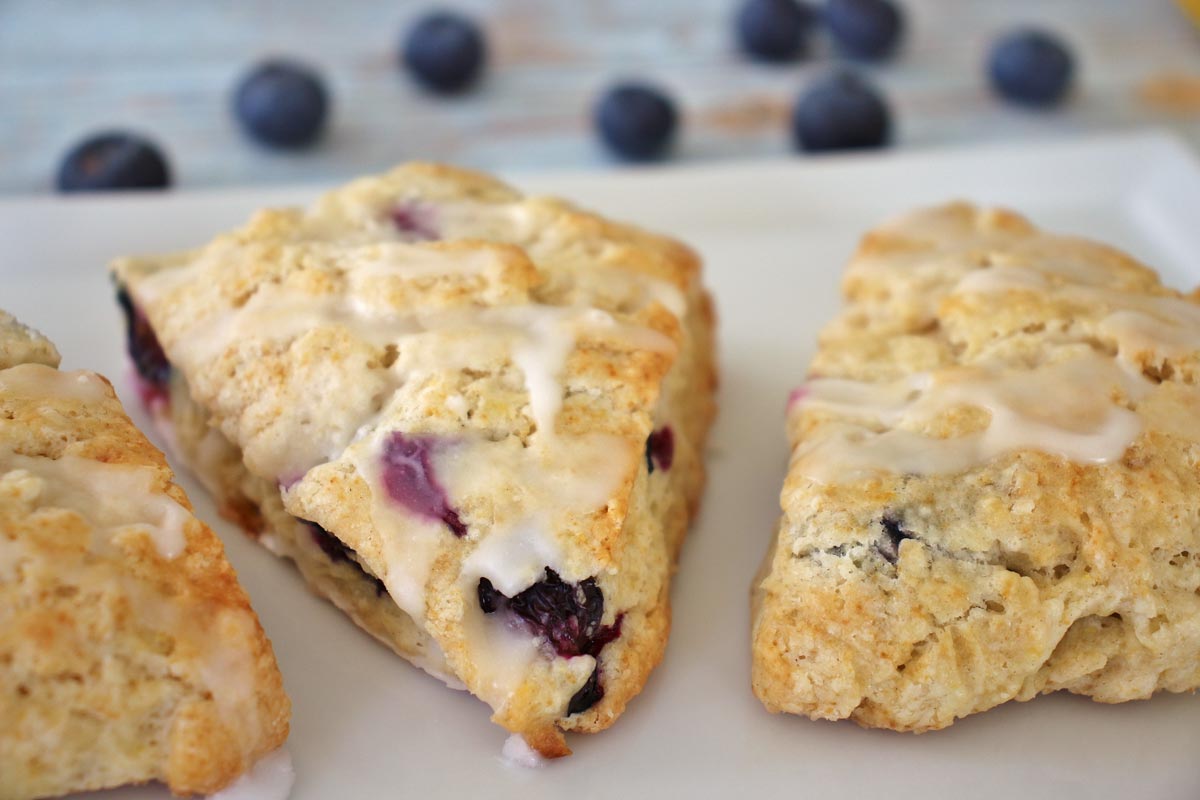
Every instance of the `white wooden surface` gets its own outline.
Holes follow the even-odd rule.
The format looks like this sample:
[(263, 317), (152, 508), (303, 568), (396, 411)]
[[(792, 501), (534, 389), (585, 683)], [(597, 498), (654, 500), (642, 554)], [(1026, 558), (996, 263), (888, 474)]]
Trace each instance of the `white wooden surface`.
[[(597, 91), (620, 75), (658, 80), (676, 95), (687, 118), (675, 159), (689, 161), (788, 153), (786, 114), (797, 92), (814, 73), (833, 63), (827, 43), (819, 41), (811, 60), (782, 68), (747, 63), (733, 48), (730, 18), (738, 0), (444, 0), (484, 21), (492, 49), (491, 69), (479, 90), (452, 100), (433, 99), (418, 92), (394, 66), (396, 42), (409, 19), (432, 3), (401, 0), (0, 0), (0, 193), (49, 191), (60, 154), (76, 138), (99, 127), (126, 126), (144, 130), (167, 147), (180, 187), (338, 180), (413, 157), (445, 159), (482, 167), (525, 170), (610, 165), (592, 136), (587, 112)], [(1102, 129), (1165, 124), (1200, 145), (1200, 111), (1157, 111), (1139, 100), (1135, 91), (1145, 80), (1170, 72), (1200, 76), (1200, 36), (1170, 0), (900, 0), (908, 12), (909, 36), (897, 60), (869, 70), (891, 98), (898, 117), (898, 147), (909, 148), (941, 144), (1057, 136)], [(293, 55), (319, 65), (333, 89), (335, 114), (329, 135), (316, 150), (297, 155), (270, 154), (243, 140), (231, 121), (227, 97), (241, 70), (268, 53)], [(1027, 21), (1052, 27), (1071, 43), (1080, 65), (1079, 88), (1066, 110), (1032, 114), (1003, 106), (989, 94), (980, 65), (995, 33)]]

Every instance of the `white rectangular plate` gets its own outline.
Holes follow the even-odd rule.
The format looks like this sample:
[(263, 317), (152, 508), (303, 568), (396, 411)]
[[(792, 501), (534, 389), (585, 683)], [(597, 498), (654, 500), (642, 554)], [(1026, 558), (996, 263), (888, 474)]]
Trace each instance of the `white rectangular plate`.
[[(917, 737), (766, 713), (750, 693), (748, 588), (775, 524), (786, 455), (782, 413), (788, 390), (803, 378), (819, 326), (836, 310), (840, 270), (862, 232), (888, 215), (917, 205), (957, 198), (1015, 206), (1046, 227), (1100, 239), (1131, 251), (1181, 288), (1200, 282), (1200, 168), (1177, 142), (1152, 132), (1011, 148), (671, 168), (603, 174), (516, 176), (525, 190), (558, 193), (614, 216), (677, 235), (700, 249), (719, 308), (722, 371), (721, 410), (709, 458), (710, 480), (702, 514), (684, 550), (673, 593), (675, 624), (664, 662), (621, 720), (603, 735), (571, 738), (576, 755), (537, 771), (509, 767), (498, 758), (505, 733), (488, 722), (484, 704), (447, 688), (397, 658), (304, 588), (296, 573), (218, 518), (201, 488), (183, 479), (200, 513), (219, 532), (273, 643), (295, 708), (289, 745), (297, 767), (294, 799), (375, 797), (590, 798), (781, 796), (829, 798), (1200, 798), (1200, 699), (1163, 694), (1149, 701), (1107, 707), (1064, 694), (1006, 706), (960, 721), (947, 730)], [(66, 368), (90, 367), (113, 377), (135, 421), (149, 429), (125, 377), (120, 324), (104, 266), (113, 255), (193, 247), (263, 205), (307, 202), (315, 192), (293, 189), (111, 198), (0, 201), (0, 303), (59, 343)], [(165, 798), (161, 786), (106, 793), (103, 797)]]

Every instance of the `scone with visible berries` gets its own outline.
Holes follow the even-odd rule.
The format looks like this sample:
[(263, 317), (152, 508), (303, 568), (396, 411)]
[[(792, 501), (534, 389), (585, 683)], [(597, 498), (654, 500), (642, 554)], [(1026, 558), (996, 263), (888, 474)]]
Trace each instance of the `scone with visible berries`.
[(702, 449), (714, 409), (712, 311), (693, 252), (676, 242), (578, 210), (560, 200), (526, 197), (489, 177), (441, 166), (414, 164), (334, 190), (307, 210), (270, 210), (199, 250), (165, 257), (124, 259), (113, 266), (142, 392), (179, 455), (216, 496), (223, 511), (272, 550), (295, 561), (308, 582), (396, 652), (452, 685), (465, 687), (492, 706), (495, 720), (547, 757), (569, 754), (562, 730), (597, 731), (614, 722), (662, 656), (669, 624), (669, 577), (703, 483)]
[(1159, 690), (1182, 692), (1200, 687), (1200, 306), (1161, 285), (1154, 272), (1114, 248), (1041, 231), (1014, 213), (956, 204), (914, 213), (868, 234), (850, 263), (844, 280), (845, 310), (824, 330), (808, 382), (794, 393), (787, 418), (793, 454), (782, 494), (782, 520), (753, 592), (753, 688), (768, 709), (913, 732), (941, 728), (965, 715), (1063, 688), (1108, 703), (1144, 698)]
[(223, 788), (287, 738), (290, 707), (271, 648), (214, 534), (194, 516), (184, 492), (175, 483), (163, 457), (129, 421), (107, 380), (92, 372), (58, 372), (56, 350), (47, 340), (0, 313), (0, 569), (0, 798), (18, 800), (160, 780), (177, 794), (209, 793)]

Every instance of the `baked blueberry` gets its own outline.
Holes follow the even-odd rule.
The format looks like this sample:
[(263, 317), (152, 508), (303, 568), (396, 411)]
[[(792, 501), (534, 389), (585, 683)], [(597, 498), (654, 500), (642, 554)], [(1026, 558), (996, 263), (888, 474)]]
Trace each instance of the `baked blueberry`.
[(1004, 98), (1015, 103), (1036, 107), (1048, 107), (1058, 103), (1067, 95), (1074, 70), (1072, 55), (1062, 41), (1049, 32), (1031, 29), (1022, 29), (1008, 34), (999, 39), (992, 48), (988, 62), (988, 73), (992, 86)]
[(674, 437), (672, 428), (668, 425), (651, 433), (646, 441), (645, 456), (649, 473), (653, 473), (656, 467), (665, 471), (672, 467), (674, 452)]
[(622, 158), (638, 161), (650, 160), (663, 156), (670, 147), (677, 128), (677, 112), (671, 99), (659, 88), (643, 83), (622, 83), (603, 92), (594, 110), (594, 122), (601, 139), (611, 152)]
[(265, 145), (278, 148), (301, 148), (314, 143), (324, 129), (329, 105), (326, 89), (319, 75), (308, 66), (290, 60), (270, 60), (254, 66), (238, 83), (234, 97), (234, 115), (247, 135)]
[(739, 45), (745, 53), (759, 60), (771, 62), (783, 62), (795, 59), (805, 53), (807, 35), (812, 27), (815, 15), (809, 6), (797, 0), (745, 0), (739, 9), (736, 18), (736, 29)]
[(382, 580), (366, 571), (353, 556), (351, 549), (321, 526), (308, 520), (301, 520), (307, 526), (314, 541), (331, 562), (348, 564), (357, 570), (365, 580), (371, 581), (378, 597), (386, 594), (386, 588)]
[(135, 305), (124, 286), (118, 286), (116, 298), (124, 316), (126, 333), (126, 347), (139, 377), (151, 387), (165, 393), (170, 378), (171, 366), (154, 331), (142, 311)]
[(573, 585), (564, 581), (555, 571), (547, 567), (544, 578), (511, 598), (500, 593), (487, 578), (481, 578), (477, 588), (478, 599), (482, 610), (489, 614), (501, 609), (506, 609), (521, 618), (532, 631), (546, 639), (560, 657), (568, 658), (584, 655), (598, 656), (602, 647), (620, 635), (621, 616), (610, 626), (601, 625), (604, 612), (604, 595), (593, 577)]
[(900, 543), (905, 540), (915, 538), (913, 534), (904, 528), (900, 519), (890, 514), (886, 514), (880, 519), (880, 524), (883, 530), (883, 536), (876, 541), (875, 549), (882, 557), (890, 563), (894, 564), (898, 561)]
[(838, 50), (845, 55), (859, 59), (874, 60), (886, 57), (894, 51), (902, 34), (903, 17), (899, 7), (889, 0), (827, 0), (823, 10), (823, 20)]
[(600, 682), (600, 669), (598, 664), (593, 670), (585, 684), (573, 695), (568, 704), (567, 714), (571, 715), (584, 712), (592, 707), (603, 698), (604, 692)]
[(466, 536), (467, 528), (455, 510), (450, 507), (448, 497), (436, 477), (431, 460), (436, 441), (430, 437), (408, 436), (400, 432), (394, 432), (384, 445), (383, 460), (383, 481), (390, 497), (412, 512), (431, 519), (441, 520), (458, 537)]
[(852, 73), (839, 72), (819, 80), (803, 92), (794, 109), (792, 119), (792, 133), (795, 146), (799, 149), (811, 152), (882, 147), (889, 141), (891, 125), (889, 108), (881, 95), (865, 81)]
[(140, 135), (124, 131), (108, 131), (89, 136), (71, 147), (61, 162), (57, 177), (57, 187), (60, 192), (68, 192), (165, 188), (170, 185), (170, 171), (163, 153), (152, 141)]
[(486, 58), (485, 39), (479, 27), (470, 19), (448, 11), (437, 11), (420, 18), (407, 33), (401, 48), (402, 63), (419, 83), (429, 90), (440, 93), (454, 93), (464, 89), (474, 82), (480, 73)]
[(434, 205), (416, 200), (410, 200), (399, 203), (392, 208), (389, 215), (393, 225), (404, 238), (411, 241), (431, 241), (439, 238), (436, 209)]

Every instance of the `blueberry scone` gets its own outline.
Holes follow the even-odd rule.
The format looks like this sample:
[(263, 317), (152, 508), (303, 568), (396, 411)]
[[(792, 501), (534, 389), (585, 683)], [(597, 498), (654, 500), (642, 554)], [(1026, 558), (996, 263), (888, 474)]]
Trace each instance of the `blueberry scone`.
[(1040, 231), (1015, 213), (956, 204), (913, 213), (868, 234), (846, 270), (844, 311), (824, 330), (808, 381), (792, 395), (787, 419), (793, 454), (781, 496), (782, 518), (753, 593), (753, 687), (768, 709), (908, 731), (934, 730), (1003, 702), (1063, 689), (1108, 703), (1200, 687), (1200, 354), (1200, 306), (1161, 285), (1154, 272), (1114, 248)]
[(209, 793), (221, 789), (287, 738), (290, 709), (273, 652), (214, 534), (196, 518), (161, 455), (129, 421), (107, 380), (92, 372), (59, 372), (57, 351), (47, 340), (0, 312), (0, 799), (17, 800), (159, 780), (177, 794)]
[(712, 311), (693, 252), (676, 242), (581, 211), (559, 200), (527, 197), (488, 177), (441, 166), (413, 164), (336, 189), (307, 210), (268, 210), (199, 250), (165, 257), (124, 259), (113, 266), (143, 396), (180, 457), (212, 491), (224, 512), (274, 552), (293, 560), (309, 584), (400, 655), (453, 686), (466, 688), (492, 706), (493, 719), (547, 757), (568, 754), (562, 731), (597, 731), (613, 723), (663, 654), (669, 623), (669, 576), (703, 483), (702, 448), (713, 411)]

